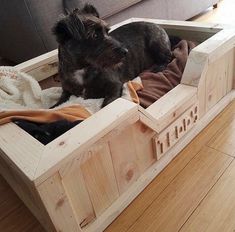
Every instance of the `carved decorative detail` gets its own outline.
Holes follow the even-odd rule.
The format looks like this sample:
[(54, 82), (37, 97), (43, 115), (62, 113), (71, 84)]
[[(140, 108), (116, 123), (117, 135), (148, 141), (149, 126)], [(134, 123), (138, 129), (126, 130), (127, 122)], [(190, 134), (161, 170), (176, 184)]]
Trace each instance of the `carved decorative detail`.
[(198, 119), (198, 102), (191, 107), (167, 128), (162, 132), (154, 138), (155, 142), (157, 157), (157, 159), (160, 159), (172, 146), (190, 130), (197, 121)]

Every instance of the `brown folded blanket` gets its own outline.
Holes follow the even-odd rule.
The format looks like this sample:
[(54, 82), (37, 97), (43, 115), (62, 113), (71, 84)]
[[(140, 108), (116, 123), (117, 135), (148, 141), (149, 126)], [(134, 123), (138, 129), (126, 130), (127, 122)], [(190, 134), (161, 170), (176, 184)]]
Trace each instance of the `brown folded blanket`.
[(137, 91), (138, 97), (139, 97), (140, 105), (146, 108), (168, 92), (180, 83), (189, 53), (197, 44), (194, 42), (183, 40), (176, 45), (173, 51), (174, 58), (171, 63), (169, 63), (164, 71), (156, 73), (150, 71), (146, 71), (140, 74), (140, 76), (144, 89)]

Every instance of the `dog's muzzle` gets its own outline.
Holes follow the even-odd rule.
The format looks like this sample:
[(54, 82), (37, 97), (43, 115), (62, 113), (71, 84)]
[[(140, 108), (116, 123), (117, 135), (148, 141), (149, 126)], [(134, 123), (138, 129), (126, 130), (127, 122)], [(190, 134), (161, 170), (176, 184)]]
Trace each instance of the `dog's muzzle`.
[(125, 57), (127, 54), (128, 53), (128, 49), (126, 48), (115, 48), (114, 51), (115, 52), (119, 55), (123, 57)]

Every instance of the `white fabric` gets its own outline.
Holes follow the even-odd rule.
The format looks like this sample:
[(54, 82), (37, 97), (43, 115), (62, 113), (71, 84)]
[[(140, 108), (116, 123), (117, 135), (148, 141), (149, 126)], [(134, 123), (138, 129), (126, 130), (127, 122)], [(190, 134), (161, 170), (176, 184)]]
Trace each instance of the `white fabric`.
[[(41, 88), (38, 82), (32, 77), (15, 69), (14, 67), (0, 66), (0, 110), (21, 109), (48, 109), (56, 103), (60, 97), (62, 92), (62, 87), (53, 87), (43, 90)], [(71, 96), (69, 100), (55, 108), (59, 108), (70, 105), (78, 104), (85, 107), (90, 113), (94, 113), (100, 110), (103, 100), (104, 99), (84, 99), (80, 97)], [(131, 100), (131, 98), (128, 89), (127, 84), (124, 84), (123, 94), (123, 98)], [(141, 83), (140, 77), (138, 77), (132, 81), (135, 81)]]

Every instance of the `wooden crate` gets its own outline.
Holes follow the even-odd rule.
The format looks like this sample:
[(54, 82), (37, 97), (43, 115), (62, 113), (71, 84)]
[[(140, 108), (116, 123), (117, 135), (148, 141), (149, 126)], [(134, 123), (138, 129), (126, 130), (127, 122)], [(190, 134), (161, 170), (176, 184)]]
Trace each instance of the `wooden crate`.
[[(235, 98), (234, 59), (235, 30), (224, 26), (211, 24), (143, 19), (134, 18), (114, 26), (113, 28), (129, 22), (142, 20), (149, 21), (162, 25), (170, 34), (179, 35), (187, 39), (198, 41), (202, 43), (194, 48), (190, 53), (181, 83), (159, 100), (146, 109), (124, 99), (118, 99), (47, 145), (43, 145), (13, 123), (4, 124), (0, 129), (0, 172), (23, 201), (43, 225), (47, 231), (72, 232), (94, 232), (103, 231), (178, 153), (182, 149), (220, 112)], [(49, 78), (57, 72), (57, 50), (56, 50), (16, 66), (19, 70), (29, 73), (39, 81)]]

